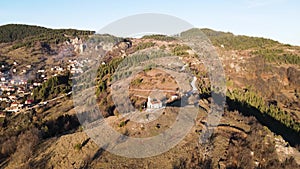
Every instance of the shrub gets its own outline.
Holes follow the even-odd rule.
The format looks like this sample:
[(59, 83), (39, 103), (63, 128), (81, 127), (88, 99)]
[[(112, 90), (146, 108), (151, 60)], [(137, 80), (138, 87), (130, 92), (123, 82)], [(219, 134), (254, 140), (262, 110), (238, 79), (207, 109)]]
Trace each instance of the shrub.
[(81, 143), (77, 143), (74, 147), (74, 149), (78, 151), (82, 149), (82, 144)]
[(167, 42), (172, 41), (176, 40), (176, 38), (164, 35), (155, 34), (153, 35), (146, 35), (141, 38), (144, 39), (150, 39), (162, 41), (169, 41)]
[(127, 124), (126, 123), (125, 121), (121, 121), (119, 125), (119, 127), (123, 127)]
[(187, 55), (190, 54), (186, 51), (191, 49), (189, 46), (185, 45), (176, 45), (172, 50), (173, 55), (180, 56)]
[(151, 42), (143, 42), (145, 43), (141, 43), (136, 46), (136, 50), (141, 50), (155, 46), (155, 43)]
[(285, 52), (281, 49), (261, 49), (259, 50), (253, 51), (252, 54), (257, 56), (260, 57), (261, 57), (265, 60), (269, 62), (275, 62), (280, 63), (291, 64), (300, 65), (300, 57), (297, 55), (290, 53)]

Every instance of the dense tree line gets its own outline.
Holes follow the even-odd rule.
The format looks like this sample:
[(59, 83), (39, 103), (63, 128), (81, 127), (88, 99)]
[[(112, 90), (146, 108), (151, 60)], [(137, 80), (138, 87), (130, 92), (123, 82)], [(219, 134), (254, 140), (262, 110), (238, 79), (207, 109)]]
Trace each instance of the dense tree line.
[(299, 56), (295, 54), (285, 52), (281, 49), (260, 49), (255, 51), (251, 53), (259, 57), (263, 57), (266, 61), (271, 62), (283, 63), (290, 64), (300, 65), (300, 56)]
[(124, 41), (124, 38), (117, 37), (107, 34), (96, 34), (94, 35), (88, 39), (88, 41), (89, 43), (98, 44), (102, 42), (108, 43), (112, 43), (115, 44), (119, 42)]
[(162, 50), (154, 50), (150, 52), (141, 52), (134, 54), (129, 57), (124, 58), (117, 66), (117, 71), (112, 78), (113, 82), (115, 80), (121, 79), (125, 77), (125, 78), (131, 75), (132, 73), (132, 72), (131, 68), (135, 68), (136, 66), (141, 65), (144, 63), (145, 63), (144, 68), (144, 70), (148, 70), (156, 66), (154, 65), (156, 64), (149, 63), (157, 58), (165, 57), (171, 54), (167, 53)]
[(0, 42), (12, 42), (16, 40), (21, 40), (27, 37), (34, 36), (47, 32), (48, 30), (47, 28), (35, 26), (23, 25), (13, 24), (10, 24), (6, 25), (0, 26)]
[(189, 46), (185, 45), (175, 45), (172, 50), (172, 54), (176, 56), (180, 56), (189, 55), (189, 52), (188, 54), (187, 50), (191, 50), (191, 48)]
[(141, 38), (144, 39), (151, 39), (161, 41), (167, 41), (168, 42), (176, 40), (176, 38), (164, 35), (156, 34), (152, 34), (154, 35), (146, 35)]
[(144, 43), (139, 43), (136, 47), (135, 49), (137, 50), (141, 50), (155, 46), (155, 43), (151, 42), (142, 42)]
[(278, 44), (279, 44), (279, 42), (269, 39), (257, 37), (252, 37), (241, 35), (235, 35), (231, 33), (227, 32), (228, 33), (223, 32), (215, 31), (208, 29), (201, 29), (201, 30), (211, 41), (213, 45), (217, 46), (224, 45), (225, 48), (239, 50), (243, 50), (253, 48), (261, 48), (271, 46)]
[[(98, 96), (101, 92), (105, 92), (107, 88), (107, 80), (111, 78), (110, 77), (115, 71), (120, 63), (123, 59), (121, 58), (114, 58), (108, 63), (104, 65), (101, 65), (98, 70), (97, 75), (97, 80), (98, 78), (97, 84), (97, 88), (96, 93)], [(106, 78), (104, 77), (107, 76)]]
[(93, 31), (86, 31), (71, 29), (52, 29), (36, 26), (27, 25), (15, 24), (10, 24), (6, 25), (0, 26), (0, 43), (15, 42), (13, 46), (12, 45), (12, 49), (16, 49), (22, 47), (30, 47), (34, 46), (36, 42), (42, 42), (58, 44), (58, 43), (63, 42), (69, 40), (72, 36), (72, 38), (80, 36), (85, 36), (90, 35), (96, 33)]
[(263, 98), (258, 95), (254, 92), (249, 90), (244, 91), (236, 89), (231, 92), (227, 92), (227, 96), (232, 99), (243, 103), (248, 104), (258, 109), (261, 113), (266, 114), (272, 117), (289, 128), (290, 128), (296, 132), (300, 132), (300, 123), (293, 118), (290, 113), (286, 112), (282, 110), (278, 107), (272, 104), (268, 105), (264, 102)]
[(70, 75), (69, 73), (66, 75), (61, 75), (52, 77), (45, 82), (40, 86), (34, 89), (33, 92), (33, 98), (37, 101), (41, 100), (45, 100), (54, 98), (60, 94), (70, 92), (72, 88), (72, 82), (70, 79)]
[(72, 36), (87, 35), (94, 34), (94, 31), (84, 31), (72, 29), (51, 29), (38, 26), (27, 25), (17, 24), (10, 24), (6, 25), (0, 26), (0, 42), (12, 42), (18, 40), (22, 40), (28, 37), (37, 36), (41, 38), (42, 37), (48, 36), (50, 37), (54, 35), (55, 34), (59, 34), (60, 36), (67, 35)]
[(211, 42), (214, 46), (220, 46), (222, 45), (227, 49), (242, 50), (254, 48), (261, 48), (275, 45), (279, 44), (279, 42), (269, 39), (256, 37), (252, 37), (241, 35), (235, 35), (231, 33), (227, 32), (216, 31), (209, 29), (202, 29), (194, 28), (189, 30), (182, 33), (182, 36), (187, 36), (192, 38), (194, 35), (207, 36), (207, 37)]

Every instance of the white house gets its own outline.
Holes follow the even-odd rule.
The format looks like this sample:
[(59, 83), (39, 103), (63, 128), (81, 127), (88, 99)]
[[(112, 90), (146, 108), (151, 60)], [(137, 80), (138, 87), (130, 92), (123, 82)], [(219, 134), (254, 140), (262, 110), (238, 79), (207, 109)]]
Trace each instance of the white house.
[(13, 100), (17, 100), (17, 97), (15, 95), (12, 95), (8, 96), (9, 99), (15, 101)]
[(33, 86), (39, 86), (43, 84), (41, 83), (35, 82), (34, 81)]
[(177, 99), (178, 99), (178, 95), (177, 94), (173, 94), (170, 99), (173, 101)]
[(6, 97), (0, 97), (0, 101), (2, 101), (9, 102), (10, 100)]
[(162, 102), (161, 101), (154, 98), (152, 100), (149, 96), (148, 98), (147, 107), (149, 109), (158, 109), (162, 107)]
[(15, 108), (13, 107), (18, 107), (19, 104), (17, 102), (13, 102), (10, 107)]

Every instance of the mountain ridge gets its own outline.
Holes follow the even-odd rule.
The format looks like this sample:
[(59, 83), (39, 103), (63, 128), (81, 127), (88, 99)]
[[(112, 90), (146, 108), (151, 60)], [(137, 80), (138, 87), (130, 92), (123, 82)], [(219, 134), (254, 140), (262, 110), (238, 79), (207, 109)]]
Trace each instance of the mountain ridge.
[[(10, 40), (4, 42), (10, 42), (17, 40), (14, 34), (12, 34), (12, 37), (7, 37), (7, 35), (2, 35), (7, 32), (5, 32), (5, 28), (10, 34), (16, 28), (24, 29), (27, 31), (21, 31), (23, 32), (34, 31), (33, 34), (29, 34), (32, 36), (38, 35), (42, 33), (45, 33), (51, 31), (63, 32), (64, 31), (73, 31), (86, 32), (92, 34), (97, 33), (96, 31), (90, 30), (85, 30), (70, 28), (60, 28), (58, 29), (47, 27), (37, 25), (23, 24), (16, 24), (12, 23), (8, 24), (0, 25), (0, 42), (3, 42), (3, 38), (10, 38)], [(214, 37), (223, 38), (230, 38), (234, 37), (239, 38), (245, 38), (245, 37), (254, 39), (257, 38), (261, 39), (265, 41), (271, 41), (274, 43), (291, 46), (299, 46), (297, 45), (293, 45), (282, 43), (276, 40), (269, 38), (257, 36), (239, 35), (235, 34), (231, 32), (220, 31), (209, 28), (193, 28), (190, 30), (195, 29), (199, 29), (210, 38), (216, 38)], [(22, 39), (26, 38), (28, 34), (26, 34), (21, 36), (21, 40)]]

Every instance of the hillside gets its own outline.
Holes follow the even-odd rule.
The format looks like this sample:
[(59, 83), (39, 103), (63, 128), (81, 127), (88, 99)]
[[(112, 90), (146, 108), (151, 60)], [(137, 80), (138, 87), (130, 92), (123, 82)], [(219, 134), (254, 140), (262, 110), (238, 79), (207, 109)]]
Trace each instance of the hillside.
[[(11, 72), (11, 75), (18, 76), (22, 79), (33, 80), (35, 78), (35, 73), (39, 70), (54, 69), (65, 65), (67, 61), (76, 56), (83, 45), (82, 40), (95, 33), (94, 31), (87, 31), (71, 29), (53, 29), (36, 26), (12, 24), (0, 26), (0, 61), (4, 70)], [(42, 76), (46, 77), (47, 73)], [(56, 61), (60, 60), (60, 62)]]
[[(225, 71), (227, 91), (224, 113), (208, 144), (199, 144), (199, 136), (207, 125), (207, 117), (210, 112), (210, 103), (214, 102), (212, 95), (215, 91), (211, 87), (207, 67), (188, 46), (176, 38), (163, 35), (148, 35), (141, 38), (125, 38), (108, 35), (91, 35), (95, 32), (69, 29), (52, 29), (35, 26), (11, 24), (0, 26), (1, 77), (5, 78), (1, 90), (8, 90), (1, 93), (1, 98), (12, 98), (11, 94), (18, 97), (12, 102), (1, 101), (0, 134), (0, 168), (206, 168), (300, 168), (300, 104), (299, 100), (300, 84), (300, 47), (283, 44), (270, 39), (251, 37), (207, 29), (192, 29), (182, 33), (191, 37), (200, 30), (208, 37), (217, 53)], [(179, 143), (168, 151), (153, 157), (141, 158), (127, 158), (112, 153), (99, 146), (91, 133), (87, 134), (87, 124), (79, 124), (84, 119), (89, 122), (97, 122), (102, 115), (105, 122), (120, 134), (135, 138), (144, 138), (158, 135), (173, 128), (180, 114), (180, 107), (197, 105), (197, 115), (191, 128)], [(119, 80), (125, 79), (131, 75), (135, 76), (128, 82), (128, 97), (135, 110), (123, 115), (120, 110), (127, 110), (125, 104), (115, 105), (115, 101), (127, 94), (121, 90), (115, 94), (113, 89), (122, 88)], [(172, 73), (173, 70), (182, 73), (188, 72), (197, 79), (195, 85), (199, 92), (192, 95), (189, 94), (191, 78)], [(88, 72), (91, 60), (99, 57), (95, 80)], [(15, 108), (12, 103), (26, 106), (16, 112), (4, 111), (8, 108)], [(102, 114), (95, 112), (89, 114), (83, 110), (94, 106), (98, 108)], [(74, 99), (79, 94), (81, 102), (86, 103), (84, 108), (74, 104)], [(126, 137), (111, 141), (112, 145), (126, 143)], [(29, 80), (26, 84), (17, 84), (14, 77)], [(148, 103), (153, 101), (153, 105), (161, 108), (154, 109), (148, 107)], [(95, 83), (77, 83), (88, 79)], [(84, 92), (92, 90), (93, 98)], [(76, 114), (75, 107), (82, 112)], [(97, 133), (104, 133), (108, 131), (101, 130)], [(154, 62), (146, 64), (149, 59)], [(89, 52), (89, 48), (96, 53)], [(109, 43), (104, 45), (103, 40)], [(181, 87), (184, 83), (188, 86)], [(195, 103), (194, 98), (199, 98)], [(160, 107), (159, 102), (164, 104)]]
[(66, 40), (67, 36), (71, 36), (90, 35), (96, 33), (93, 31), (86, 31), (71, 29), (51, 29), (43, 27), (37, 26), (26, 25), (16, 24), (10, 24), (6, 25), (0, 26), (0, 42), (3, 43), (18, 41), (24, 40), (24, 39), (28, 40), (32, 38), (37, 41), (42, 40), (48, 40), (46, 41), (55, 40), (57, 42)]
[(270, 39), (256, 37), (252, 37), (241, 35), (234, 35), (233, 33), (216, 31), (209, 29), (199, 29), (212, 41), (213, 45), (218, 46), (224, 45), (224, 47), (226, 47), (230, 49), (240, 50), (253, 49), (261, 48), (265, 48), (278, 45), (282, 45), (278, 42)]

